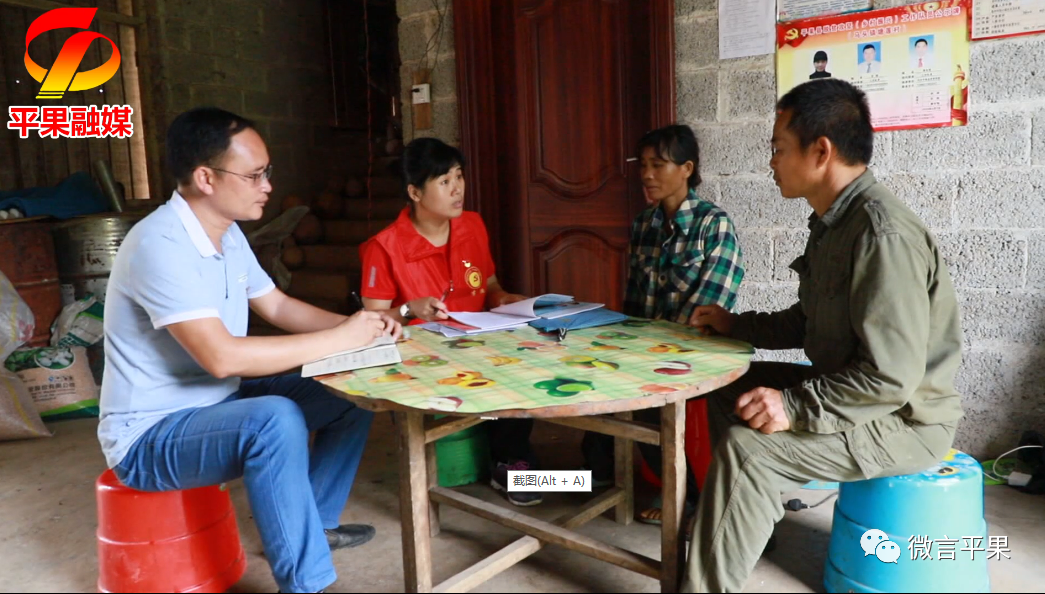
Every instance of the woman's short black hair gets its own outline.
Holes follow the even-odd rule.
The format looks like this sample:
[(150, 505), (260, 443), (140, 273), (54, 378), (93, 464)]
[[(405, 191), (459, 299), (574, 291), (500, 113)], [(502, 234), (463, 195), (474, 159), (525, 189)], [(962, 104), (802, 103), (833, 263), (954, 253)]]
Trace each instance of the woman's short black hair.
[(456, 148), (436, 138), (425, 137), (415, 139), (405, 147), (402, 157), (402, 169), (404, 189), (412, 185), (422, 190), (427, 182), (446, 174), (455, 166), (465, 167), (465, 159), (462, 153)]
[(694, 166), (693, 172), (688, 179), (688, 185), (690, 189), (696, 188), (701, 182), (700, 169), (700, 157), (699, 146), (693, 131), (689, 126), (676, 124), (647, 132), (639, 141), (637, 147), (637, 154), (640, 158), (645, 148), (652, 148), (661, 159), (669, 160), (679, 166), (683, 165), (688, 161), (692, 161)]
[(212, 164), (229, 149), (232, 136), (246, 129), (254, 129), (255, 125), (252, 121), (230, 112), (218, 108), (208, 107), (200, 107), (182, 113), (176, 117), (168, 128), (166, 140), (166, 157), (170, 171), (176, 182), (183, 184), (190, 184), (192, 172), (199, 166)]

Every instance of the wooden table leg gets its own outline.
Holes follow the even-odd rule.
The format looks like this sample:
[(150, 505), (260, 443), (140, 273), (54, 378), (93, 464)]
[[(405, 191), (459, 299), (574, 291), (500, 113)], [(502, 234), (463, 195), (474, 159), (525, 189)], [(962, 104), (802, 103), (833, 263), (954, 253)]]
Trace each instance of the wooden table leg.
[(396, 412), (395, 416), (400, 438), (399, 445), (400, 505), (403, 546), (404, 582), (406, 592), (431, 592), (432, 585), (429, 512), (429, 496), (425, 450), (424, 415), (420, 412)]
[[(438, 486), (438, 469), (436, 449), (436, 442), (426, 444), (425, 448), (427, 479), (427, 485), (429, 489)], [(431, 538), (437, 536), (441, 530), (439, 511), (439, 504), (433, 501), (429, 497), (429, 503), (428, 507), (429, 511), (430, 534)]]
[(681, 533), (687, 483), (685, 474), (686, 470), (684, 450), (685, 407), (686, 401), (675, 404), (668, 404), (661, 408), (661, 437), (663, 465), (662, 470), (662, 533), (661, 592), (677, 592), (680, 585), (685, 555), (685, 540)]
[[(634, 519), (634, 485), (633, 440), (615, 437), (614, 441), (615, 483), (617, 487), (623, 490), (624, 494), (622, 501), (615, 506), (615, 519), (618, 524), (629, 525)], [(632, 412), (616, 413), (615, 417), (624, 420), (632, 420)]]

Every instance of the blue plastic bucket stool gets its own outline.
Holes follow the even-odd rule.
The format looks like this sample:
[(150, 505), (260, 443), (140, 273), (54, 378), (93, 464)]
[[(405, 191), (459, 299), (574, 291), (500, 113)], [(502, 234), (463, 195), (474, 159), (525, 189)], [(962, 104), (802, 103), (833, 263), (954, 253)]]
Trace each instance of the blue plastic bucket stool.
[[(953, 448), (941, 463), (921, 473), (841, 484), (834, 510), (833, 524), (824, 583), (827, 592), (990, 592), (987, 564), (988, 535), (984, 514), (982, 470), (977, 460)], [(953, 558), (940, 559), (941, 543), (945, 550), (953, 551)], [(928, 550), (931, 560), (923, 558), (926, 546), (915, 543), (930, 541)], [(974, 553), (962, 548), (980, 548)], [(963, 537), (981, 537), (978, 541)]]

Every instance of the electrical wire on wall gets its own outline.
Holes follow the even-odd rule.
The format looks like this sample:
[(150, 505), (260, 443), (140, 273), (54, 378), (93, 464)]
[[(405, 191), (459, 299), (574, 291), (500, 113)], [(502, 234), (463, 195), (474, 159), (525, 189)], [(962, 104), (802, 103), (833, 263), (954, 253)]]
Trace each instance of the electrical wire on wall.
[[(431, 65), (438, 64), (438, 58), (441, 47), (441, 43), (444, 31), (444, 24), (448, 8), (449, 0), (440, 7), (438, 0), (430, 0), (431, 3), (438, 16), (438, 21), (436, 29), (426, 42), (425, 50), (422, 56), (419, 60), (414, 70), (414, 74), (424, 71), (428, 71)], [(411, 117), (411, 139), (415, 137), (416, 133), (416, 123), (413, 117)], [(429, 62), (429, 57), (432, 52), (433, 46), (434, 42), (434, 55), (431, 62)]]

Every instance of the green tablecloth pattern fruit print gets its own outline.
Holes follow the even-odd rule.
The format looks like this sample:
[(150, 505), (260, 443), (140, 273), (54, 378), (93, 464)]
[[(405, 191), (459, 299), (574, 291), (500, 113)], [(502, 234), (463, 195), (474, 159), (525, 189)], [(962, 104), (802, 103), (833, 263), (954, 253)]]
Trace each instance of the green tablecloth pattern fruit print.
[(452, 339), (424, 330), (413, 330), (411, 340), (399, 344), (402, 364), (317, 377), (323, 384), (347, 394), (391, 401), (418, 409), (452, 412), (479, 413), (511, 409), (528, 409), (585, 402), (608, 401), (676, 391), (740, 369), (749, 363), (753, 350), (749, 344), (724, 338), (701, 336), (696, 330), (669, 322), (632, 319), (614, 325), (570, 331), (561, 343), (556, 333), (544, 334), (529, 326), (513, 330)]

